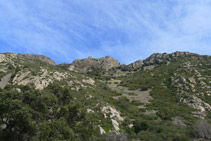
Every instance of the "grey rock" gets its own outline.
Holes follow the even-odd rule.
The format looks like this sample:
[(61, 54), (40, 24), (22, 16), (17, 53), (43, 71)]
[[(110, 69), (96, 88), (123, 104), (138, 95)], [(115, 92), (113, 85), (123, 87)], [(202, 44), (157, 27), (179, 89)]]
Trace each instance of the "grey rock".
[(184, 124), (184, 119), (183, 119), (180, 117), (173, 117), (172, 120), (173, 124), (178, 127), (183, 128), (187, 127), (186, 126), (185, 122)]
[(52, 65), (54, 65), (55, 67), (56, 63), (54, 61), (47, 57), (42, 55), (28, 54), (18, 54), (18, 57), (21, 58), (25, 59), (29, 61), (34, 62), (37, 60), (38, 60), (45, 63)]
[(183, 76), (180, 76), (179, 81), (179, 83), (185, 84), (187, 81)]
[(89, 57), (86, 59), (78, 59), (74, 61), (68, 66), (68, 70), (69, 70), (82, 73), (87, 73), (93, 71), (95, 69), (100, 69), (109, 70), (113, 68), (119, 67), (120, 65), (119, 61), (118, 60), (114, 60), (112, 57), (107, 56), (105, 57), (100, 58), (96, 59), (91, 57)]
[(135, 62), (128, 65), (129, 68), (132, 69), (136, 69), (134, 70), (141, 68), (143, 68), (141, 67), (145, 64), (144, 63), (142, 60), (139, 60), (135, 61)]
[(191, 82), (189, 83), (196, 84), (195, 78), (194, 77), (190, 77), (188, 80)]
[(153, 54), (145, 60), (144, 59), (144, 64), (147, 65), (151, 65), (160, 64), (167, 63), (167, 59), (169, 55), (165, 53), (164, 54), (156, 53), (154, 54)]
[[(128, 68), (133, 70), (142, 69), (146, 67), (147, 66), (153, 66), (163, 64), (167, 64), (167, 65), (171, 64), (171, 62), (177, 61), (179, 57), (191, 56), (192, 57), (196, 57), (199, 55), (187, 52), (175, 52), (171, 54), (163, 53), (155, 53), (151, 55), (151, 56), (146, 59), (142, 61), (142, 60), (135, 61), (135, 62), (128, 65)], [(151, 68), (153, 67), (148, 67)]]
[(6, 56), (4, 54), (0, 54), (0, 62), (3, 62), (5, 60)]
[(82, 82), (92, 85), (96, 84), (94, 83), (96, 82), (92, 79), (90, 78), (86, 80), (84, 79), (83, 78)]
[(0, 88), (3, 89), (5, 88), (9, 81), (12, 75), (13, 74), (8, 74), (2, 78), (0, 82)]

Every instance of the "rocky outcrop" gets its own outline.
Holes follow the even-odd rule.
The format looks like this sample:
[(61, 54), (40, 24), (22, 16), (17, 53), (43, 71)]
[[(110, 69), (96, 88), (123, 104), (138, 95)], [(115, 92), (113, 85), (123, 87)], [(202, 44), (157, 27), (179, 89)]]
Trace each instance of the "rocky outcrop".
[(0, 62), (3, 62), (5, 60), (6, 56), (4, 54), (0, 54)]
[(14, 59), (15, 59), (19, 60), (18, 59), (31, 62), (32, 63), (36, 63), (36, 61), (40, 61), (50, 65), (54, 65), (55, 67), (56, 63), (54, 61), (47, 57), (42, 55), (28, 54), (24, 54), (8, 53), (2, 53), (4, 54), (0, 54), (0, 62), (6, 61), (4, 62), (10, 62), (10, 63), (14, 61)]
[(9, 63), (13, 64), (15, 59), (17, 58), (17, 54), (13, 53), (1, 53), (0, 56), (0, 63), (5, 62), (5, 63)]
[(100, 130), (100, 134), (103, 135), (101, 134), (106, 134), (105, 130), (100, 126), (98, 124), (98, 126)]
[(180, 117), (176, 116), (178, 117), (173, 117), (172, 120), (173, 124), (177, 127), (182, 128), (184, 128), (188, 126), (184, 123), (184, 119)]
[(116, 132), (119, 133), (120, 129), (119, 126), (120, 124), (124, 119), (125, 118), (121, 117), (120, 112), (119, 112), (114, 108), (110, 106), (104, 106), (102, 109), (102, 113), (103, 113), (105, 118), (108, 118), (108, 116), (111, 120), (113, 126)]
[(89, 57), (86, 59), (82, 59), (80, 60), (78, 59), (74, 61), (68, 66), (67, 67), (68, 70), (77, 72), (82, 73), (86, 73), (91, 72), (95, 69), (99, 69), (108, 70), (112, 68), (115, 68), (120, 66), (120, 64), (118, 60), (115, 60), (111, 57), (107, 56), (105, 57), (104, 57), (97, 59), (90, 57)]
[(165, 53), (164, 54), (156, 53), (154, 54), (153, 54), (145, 60), (144, 59), (144, 64), (147, 65), (153, 65), (158, 64), (167, 63), (167, 57), (168, 59), (169, 55)]
[(142, 60), (139, 60), (135, 61), (135, 62), (128, 65), (128, 68), (131, 69), (135, 70), (141, 68), (143, 68), (141, 67), (145, 64), (144, 63)]
[(82, 82), (92, 85), (96, 84), (94, 83), (96, 82), (92, 79), (90, 78), (86, 80), (84, 79), (83, 78)]
[(179, 57), (186, 57), (188, 56), (193, 57), (193, 58), (198, 56), (199, 55), (187, 52), (175, 52), (171, 54), (163, 53), (155, 53), (151, 55), (151, 56), (144, 60), (140, 60), (136, 61), (135, 62), (130, 64), (127, 66), (129, 70), (136, 70), (140, 69), (149, 70), (153, 69), (156, 65), (163, 64), (170, 64), (172, 62), (177, 61)]
[(0, 88), (3, 89), (5, 88), (9, 81), (12, 75), (13, 74), (8, 74), (2, 78), (0, 82)]
[(204, 118), (206, 115), (206, 111), (211, 111), (211, 106), (207, 103), (203, 101), (199, 98), (195, 96), (190, 96), (190, 97), (185, 99), (181, 99), (181, 101), (194, 108), (198, 110), (199, 111), (194, 112), (193, 114), (198, 117), (202, 119), (204, 119)]
[(202, 112), (204, 112), (206, 110), (211, 111), (211, 106), (207, 103), (203, 101), (199, 98), (196, 97), (196, 96), (192, 96), (188, 99), (185, 99), (185, 102), (189, 103), (187, 104), (194, 108), (200, 110)]
[(48, 86), (48, 85), (56, 80), (59, 81), (64, 79), (68, 77), (68, 74), (66, 73), (54, 72), (50, 72), (46, 69), (41, 69), (39, 73), (39, 75), (32, 75), (30, 71), (24, 72), (20, 71), (22, 72), (17, 73), (13, 79), (13, 84), (22, 85), (34, 84), (35, 88), (35, 89), (42, 90)]
[(176, 51), (178, 52), (175, 52), (171, 54), (169, 54), (169, 56), (176, 57), (182, 57), (187, 56), (198, 55), (193, 53), (187, 52), (182, 52)]
[(171, 54), (163, 53), (164, 54), (158, 53), (153, 54), (145, 60), (144, 59), (144, 64), (147, 65), (163, 64), (171, 63), (172, 61), (176, 61), (178, 58), (179, 57), (193, 56), (197, 56), (197, 54), (195, 54), (187, 52), (175, 52)]
[(52, 65), (54, 65), (55, 67), (56, 63), (54, 61), (47, 57), (42, 55), (27, 54), (18, 54), (18, 57), (25, 59), (29, 61), (34, 62), (38, 60), (45, 63)]

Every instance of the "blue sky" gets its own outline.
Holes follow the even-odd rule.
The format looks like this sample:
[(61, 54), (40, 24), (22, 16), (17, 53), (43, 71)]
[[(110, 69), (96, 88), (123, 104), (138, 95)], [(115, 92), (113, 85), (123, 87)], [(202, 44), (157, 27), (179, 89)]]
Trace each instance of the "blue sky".
[(123, 63), (127, 64), (139, 59), (144, 59), (153, 53), (162, 52), (170, 53), (176, 51), (188, 51), (200, 54), (211, 55), (211, 0), (0, 0), (0, 52), (12, 52), (19, 53), (40, 54), (48, 56), (57, 62), (57, 64), (64, 62), (70, 63), (75, 59), (87, 58), (89, 55), (97, 58), (105, 56), (111, 56)]

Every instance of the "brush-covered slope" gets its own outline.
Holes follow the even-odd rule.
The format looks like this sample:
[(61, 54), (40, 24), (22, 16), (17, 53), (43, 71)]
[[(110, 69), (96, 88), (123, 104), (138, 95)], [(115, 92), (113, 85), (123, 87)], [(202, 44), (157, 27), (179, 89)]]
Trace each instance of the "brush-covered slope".
[(140, 60), (128, 65), (119, 65), (119, 62), (110, 57), (95, 59), (91, 58), (75, 61), (71, 64), (63, 64), (56, 66), (54, 62), (46, 57), (37, 55), (5, 54), (0, 54), (0, 138), (3, 140), (109, 140), (113, 141), (120, 140), (122, 141), (131, 140), (210, 140), (211, 138), (211, 79), (211, 56), (202, 56), (186, 52), (176, 52), (171, 54), (154, 54), (145, 60)]
[[(211, 121), (211, 80), (211, 56), (201, 56), (196, 54), (176, 52), (172, 54), (155, 54), (143, 61), (144, 65), (141, 66), (140, 70), (128, 76), (116, 78), (121, 81), (120, 86), (126, 87), (132, 90), (150, 90), (150, 95), (153, 99), (141, 110), (145, 110), (145, 114), (140, 112), (136, 119), (138, 124), (134, 126), (136, 134), (140, 140), (149, 140), (149, 135), (153, 133), (152, 140), (174, 140), (174, 138), (182, 140), (193, 140), (193, 138), (200, 137), (210, 139), (211, 131), (210, 123)], [(176, 134), (173, 138), (168, 135)], [(199, 122), (198, 119), (205, 119)], [(200, 136), (197, 136), (199, 131), (200, 130)], [(208, 128), (205, 132), (204, 128)], [(200, 123), (202, 125), (198, 127)], [(208, 133), (201, 133), (206, 132)]]

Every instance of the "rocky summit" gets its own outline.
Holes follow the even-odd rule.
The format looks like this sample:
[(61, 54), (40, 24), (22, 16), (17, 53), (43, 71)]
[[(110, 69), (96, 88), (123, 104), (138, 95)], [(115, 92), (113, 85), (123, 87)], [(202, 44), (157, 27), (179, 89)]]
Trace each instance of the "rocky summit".
[(120, 65), (119, 61), (110, 57), (78, 59), (69, 64), (67, 63), (57, 65), (54, 61), (47, 57), (40, 55), (5, 53), (0, 53), (0, 140), (74, 140), (79, 141), (100, 140), (113, 141), (134, 141), (149, 140), (164, 141), (168, 140), (179, 141), (207, 141), (211, 140), (211, 56), (206, 55), (202, 55), (186, 52), (175, 52), (170, 54), (164, 53), (157, 53), (153, 54), (144, 60), (138, 60), (128, 65)]
[(62, 64), (60, 65), (64, 65), (66, 66), (68, 70), (77, 72), (82, 73), (86, 73), (91, 72), (95, 69), (99, 69), (103, 70), (102, 69), (107, 71), (113, 68), (119, 67), (120, 65), (119, 61), (117, 60), (115, 60), (111, 57), (108, 56), (104, 57), (97, 59), (90, 57), (89, 57), (86, 59), (78, 59), (74, 61), (70, 64)]
[(0, 62), (4, 62), (2, 61), (9, 62), (14, 62), (12, 61), (13, 59), (17, 60), (21, 60), (25, 61), (28, 60), (28, 61), (33, 63), (37, 63), (37, 61), (43, 62), (48, 64), (51, 65), (56, 65), (56, 63), (54, 61), (47, 57), (42, 55), (28, 54), (22, 54), (10, 53), (6, 53), (2, 54), (1, 52), (0, 57)]

